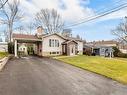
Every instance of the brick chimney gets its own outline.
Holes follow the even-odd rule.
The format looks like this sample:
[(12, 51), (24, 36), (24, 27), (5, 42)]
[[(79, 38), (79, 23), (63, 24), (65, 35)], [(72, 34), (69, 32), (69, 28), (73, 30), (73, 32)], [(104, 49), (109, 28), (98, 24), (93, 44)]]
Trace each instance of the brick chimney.
[(40, 27), (37, 27), (37, 34), (38, 36), (43, 34), (44, 31), (43, 30), (42, 26), (38, 26)]

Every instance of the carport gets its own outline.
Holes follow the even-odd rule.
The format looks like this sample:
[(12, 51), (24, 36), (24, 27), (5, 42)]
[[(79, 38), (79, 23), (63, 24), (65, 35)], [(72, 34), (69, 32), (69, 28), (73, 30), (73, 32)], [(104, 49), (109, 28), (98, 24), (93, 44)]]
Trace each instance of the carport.
[(35, 35), (31, 35), (19, 34), (13, 34), (14, 50), (15, 57), (18, 57), (18, 43), (28, 43), (35, 44), (37, 47), (37, 55), (42, 56), (42, 38), (40, 38)]

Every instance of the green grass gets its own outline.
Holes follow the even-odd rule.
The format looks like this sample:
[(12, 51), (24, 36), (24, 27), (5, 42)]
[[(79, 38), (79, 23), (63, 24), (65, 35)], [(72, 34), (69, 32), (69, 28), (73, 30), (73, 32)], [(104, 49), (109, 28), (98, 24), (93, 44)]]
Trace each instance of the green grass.
[(9, 55), (8, 54), (7, 52), (0, 52), (0, 59)]
[(108, 58), (105, 58), (97, 56), (76, 56), (72, 57), (56, 57), (56, 59), (60, 60), (67, 63), (81, 68), (84, 69), (100, 74), (113, 79), (123, 83), (127, 84), (127, 60), (123, 58), (110, 58), (112, 59)]

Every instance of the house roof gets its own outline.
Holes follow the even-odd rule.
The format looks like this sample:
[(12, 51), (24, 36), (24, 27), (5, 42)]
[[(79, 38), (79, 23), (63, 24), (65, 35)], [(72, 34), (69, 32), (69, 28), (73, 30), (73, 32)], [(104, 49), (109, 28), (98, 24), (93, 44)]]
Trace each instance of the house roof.
[(41, 40), (42, 36), (44, 38), (54, 35), (56, 35), (60, 37), (65, 40), (70, 41), (74, 40), (75, 41), (79, 41), (83, 42), (83, 40), (72, 37), (64, 37), (57, 33), (53, 33), (55, 34), (44, 34), (39, 36), (35, 35), (31, 35), (21, 34), (13, 34), (13, 39), (18, 39), (31, 40)]
[(57, 33), (53, 33), (55, 34), (50, 34), (42, 35), (44, 38), (47, 37), (54, 35), (56, 35), (66, 40), (70, 40), (73, 41), (71, 40), (79, 41), (83, 42), (83, 40), (72, 37), (65, 37)]
[(118, 42), (112, 40), (106, 41), (102, 40), (104, 41), (98, 41), (88, 42), (87, 44), (97, 45), (101, 45), (112, 44), (118, 44)]
[(13, 34), (12, 38), (13, 36), (13, 39), (20, 39), (33, 40), (41, 40), (41, 38), (39, 38), (35, 35), (31, 35), (21, 34)]
[(104, 47), (102, 46), (107, 47), (108, 45), (108, 47), (112, 46), (110, 47), (115, 46), (117, 46), (118, 42), (113, 40), (109, 40), (107, 41), (101, 40), (103, 41), (95, 41), (86, 43), (85, 45), (92, 47)]
[(48, 37), (54, 35), (56, 35), (66, 40), (66, 38), (62, 36), (57, 33), (52, 33), (54, 34), (50, 34), (42, 35), (43, 38)]
[(83, 40), (73, 37), (66, 37), (67, 40), (72, 40), (79, 41), (83, 42)]

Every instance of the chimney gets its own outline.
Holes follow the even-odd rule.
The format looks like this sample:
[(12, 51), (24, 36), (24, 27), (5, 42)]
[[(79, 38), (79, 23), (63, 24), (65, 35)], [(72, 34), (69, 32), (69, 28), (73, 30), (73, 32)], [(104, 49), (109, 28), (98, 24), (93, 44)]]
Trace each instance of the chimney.
[(37, 27), (37, 35), (42, 35), (43, 34), (43, 30), (42, 26), (38, 26), (40, 27)]

